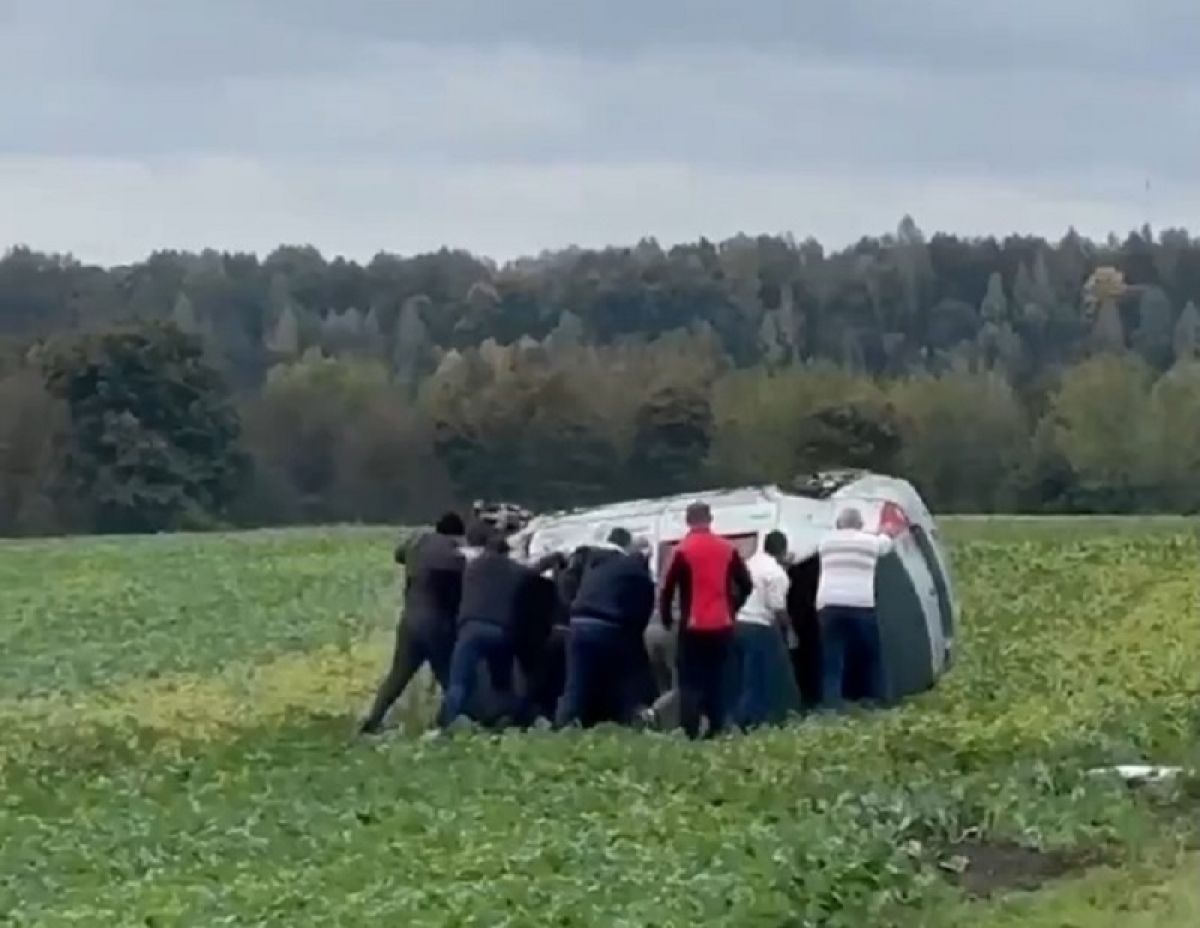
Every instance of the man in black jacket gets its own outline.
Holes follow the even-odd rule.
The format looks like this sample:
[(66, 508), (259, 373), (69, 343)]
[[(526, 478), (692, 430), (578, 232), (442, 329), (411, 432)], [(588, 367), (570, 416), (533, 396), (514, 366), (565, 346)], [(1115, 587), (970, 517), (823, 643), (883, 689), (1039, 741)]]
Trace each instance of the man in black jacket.
[(449, 670), (455, 635), (455, 620), (459, 606), (465, 557), (460, 545), (465, 531), (461, 517), (449, 511), (439, 519), (433, 533), (422, 536), (412, 547), (398, 546), (393, 559), (405, 565), (404, 607), (397, 629), (392, 663), (360, 728), (365, 735), (378, 733), (391, 706), (400, 698), (412, 679), (426, 663), (444, 692), (448, 684)]
[(523, 703), (526, 714), (515, 721), (523, 727), (540, 717), (552, 721), (562, 692), (565, 675), (566, 608), (560, 601), (558, 579), (559, 570), (548, 576), (544, 573), (531, 579), (518, 607), (521, 620), (515, 648), (516, 665), (520, 670), (525, 699)]
[[(478, 665), (486, 661), (493, 689), (511, 706), (518, 701), (513, 686), (514, 661), (526, 630), (524, 626), (531, 588), (547, 568), (561, 561), (561, 556), (555, 552), (530, 567), (512, 560), (506, 538), (492, 531), (482, 552), (465, 567), (458, 613), (458, 633), (450, 662), (449, 679), (438, 719), (439, 727), (446, 728), (465, 713), (474, 695)], [(505, 716), (524, 720), (528, 714), (524, 706), (516, 705)]]
[(586, 727), (604, 720), (625, 724), (633, 720), (638, 696), (638, 663), (634, 649), (642, 647), (642, 637), (655, 605), (655, 587), (646, 559), (633, 551), (632, 538), (627, 530), (614, 528), (604, 549), (592, 549), (572, 605), (567, 651), (567, 677), (556, 721), (559, 728), (580, 722)]

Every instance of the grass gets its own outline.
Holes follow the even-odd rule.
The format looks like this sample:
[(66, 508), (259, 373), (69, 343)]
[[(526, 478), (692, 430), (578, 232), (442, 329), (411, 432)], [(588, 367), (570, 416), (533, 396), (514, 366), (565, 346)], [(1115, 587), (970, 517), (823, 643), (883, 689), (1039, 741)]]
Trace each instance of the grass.
[(951, 539), (962, 541), (1029, 542), (1092, 540), (1105, 537), (1126, 538), (1145, 538), (1149, 536), (1197, 536), (1200, 531), (1200, 517), (1165, 515), (1137, 516), (1020, 516), (961, 515), (941, 517), (938, 523)]
[(395, 598), (389, 543), (395, 534), (376, 529), (314, 532), (261, 532), (191, 536), (185, 535), (75, 541), (5, 542), (0, 548), (0, 697), (20, 697), (68, 691), (86, 692), (122, 681), (183, 673), (205, 674), (234, 662), (256, 662), (362, 637), (364, 631), (381, 629), (394, 623)]
[[(965, 619), (957, 667), (937, 689), (885, 714), (816, 722), (710, 745), (626, 732), (465, 737), (432, 746), (401, 735), (363, 744), (351, 732), (388, 656), (396, 600), (389, 531), (344, 529), (209, 536), (0, 544), (0, 925), (679, 925), (703, 923), (743, 926), (1006, 925), (1196, 925), (1196, 858), (1187, 853), (1195, 807), (1170, 792), (1157, 800), (1085, 772), (1094, 763), (1142, 760), (1195, 764), (1200, 716), (1199, 543), (1188, 522), (1016, 521), (946, 520)], [(1015, 842), (1037, 853), (1099, 851), (1110, 866), (1025, 893), (972, 902), (947, 878), (960, 842)], [(417, 691), (400, 711), (412, 723), (428, 716), (431, 696)]]

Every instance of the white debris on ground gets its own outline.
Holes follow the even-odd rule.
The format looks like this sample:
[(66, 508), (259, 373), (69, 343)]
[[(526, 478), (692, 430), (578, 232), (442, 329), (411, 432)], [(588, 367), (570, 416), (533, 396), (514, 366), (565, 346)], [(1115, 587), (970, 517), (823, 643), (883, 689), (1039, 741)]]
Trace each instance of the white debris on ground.
[(1092, 775), (1108, 775), (1115, 774), (1131, 784), (1160, 783), (1172, 780), (1185, 773), (1183, 767), (1143, 765), (1117, 765), (1115, 766), (1095, 768), (1088, 771)]

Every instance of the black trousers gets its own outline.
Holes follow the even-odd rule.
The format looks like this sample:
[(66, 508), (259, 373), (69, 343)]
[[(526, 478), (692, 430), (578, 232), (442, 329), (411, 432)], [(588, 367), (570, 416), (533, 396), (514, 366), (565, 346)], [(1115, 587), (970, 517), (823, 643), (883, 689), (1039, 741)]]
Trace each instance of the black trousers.
[(726, 674), (734, 653), (734, 630), (731, 626), (728, 630), (704, 631), (682, 630), (679, 637), (678, 656), (678, 673), (681, 724), (688, 737), (694, 739), (699, 737), (702, 716), (708, 720), (707, 737), (713, 737), (725, 730), (729, 708), (726, 704)]
[(427, 663), (444, 693), (448, 685), (450, 664), (454, 646), (452, 623), (448, 620), (441, 629), (433, 623), (411, 623), (402, 618), (398, 625), (392, 663), (378, 690), (371, 708), (361, 726), (365, 731), (378, 730), (391, 707), (403, 694), (412, 679)]
[(810, 615), (806, 615), (803, 621), (794, 625), (799, 641), (797, 647), (789, 652), (795, 677), (800, 690), (802, 709), (806, 711), (817, 709), (821, 704), (823, 669), (821, 634), (815, 612)]
[(526, 718), (519, 721), (523, 724), (531, 724), (538, 716), (554, 721), (558, 704), (563, 693), (567, 674), (567, 652), (568, 630), (565, 625), (554, 625), (544, 636), (519, 643), (515, 655), (528, 696)]

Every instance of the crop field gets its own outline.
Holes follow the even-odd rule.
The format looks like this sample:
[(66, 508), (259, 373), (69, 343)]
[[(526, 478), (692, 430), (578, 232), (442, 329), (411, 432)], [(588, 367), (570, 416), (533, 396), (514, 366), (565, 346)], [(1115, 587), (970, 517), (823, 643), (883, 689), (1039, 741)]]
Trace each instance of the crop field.
[(1089, 769), (1127, 761), (1200, 766), (1200, 539), (1187, 521), (964, 519), (945, 522), (963, 615), (954, 670), (935, 690), (887, 712), (800, 721), (787, 728), (698, 745), (672, 735), (614, 731), (462, 736), (434, 744), (415, 739), (436, 698), (428, 686), (406, 696), (397, 733), (361, 741), (353, 731), (389, 657), (398, 586), (388, 530), (333, 529), (198, 536), (0, 543), (0, 926), (558, 926), (562, 928), (884, 926), (1098, 926), (1194, 928), (1200, 921), (1200, 788), (1192, 777), (1138, 790)]

